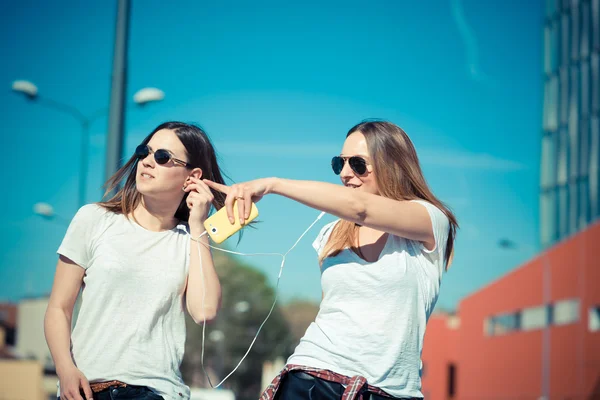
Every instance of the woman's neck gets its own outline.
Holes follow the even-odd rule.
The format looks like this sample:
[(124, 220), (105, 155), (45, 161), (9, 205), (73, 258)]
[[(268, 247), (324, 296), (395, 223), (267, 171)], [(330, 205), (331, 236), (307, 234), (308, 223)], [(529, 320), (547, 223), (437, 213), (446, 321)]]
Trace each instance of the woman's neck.
[(140, 203), (132, 213), (133, 219), (144, 228), (151, 231), (163, 231), (172, 229), (177, 225), (178, 221), (174, 216), (177, 208), (170, 204), (169, 205), (151, 200), (142, 196)]

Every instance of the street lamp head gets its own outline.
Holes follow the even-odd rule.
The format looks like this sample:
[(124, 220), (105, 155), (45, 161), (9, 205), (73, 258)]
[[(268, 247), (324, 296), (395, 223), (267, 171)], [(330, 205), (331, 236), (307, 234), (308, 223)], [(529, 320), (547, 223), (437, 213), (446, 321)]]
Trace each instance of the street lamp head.
[(141, 106), (151, 102), (159, 101), (163, 100), (165, 95), (163, 91), (159, 89), (155, 88), (144, 88), (135, 93), (133, 98), (135, 103)]
[(36, 85), (29, 81), (23, 80), (17, 80), (12, 83), (12, 90), (16, 92), (24, 94), (28, 98), (33, 100), (37, 97), (38, 89)]
[(34, 209), (34, 213), (41, 216), (46, 218), (50, 218), (54, 217), (54, 210), (52, 206), (50, 204), (41, 202), (40, 203), (36, 203), (33, 208)]

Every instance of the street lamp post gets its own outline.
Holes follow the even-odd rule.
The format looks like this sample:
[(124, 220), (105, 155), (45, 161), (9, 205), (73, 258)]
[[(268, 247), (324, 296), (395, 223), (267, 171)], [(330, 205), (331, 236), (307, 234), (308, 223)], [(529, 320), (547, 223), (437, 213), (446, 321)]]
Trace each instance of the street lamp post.
[[(108, 108), (102, 108), (91, 114), (86, 116), (76, 108), (67, 104), (39, 95), (37, 86), (30, 81), (22, 80), (13, 81), (12, 90), (23, 95), (30, 101), (35, 101), (39, 104), (70, 115), (78, 121), (81, 127), (81, 143), (80, 168), (78, 188), (78, 207), (84, 206), (86, 199), (86, 189), (89, 143), (89, 131), (92, 122), (108, 113)], [(152, 88), (144, 88), (135, 93), (133, 100), (134, 104), (140, 106), (144, 106), (149, 103), (159, 101), (164, 98), (164, 93), (160, 89)]]

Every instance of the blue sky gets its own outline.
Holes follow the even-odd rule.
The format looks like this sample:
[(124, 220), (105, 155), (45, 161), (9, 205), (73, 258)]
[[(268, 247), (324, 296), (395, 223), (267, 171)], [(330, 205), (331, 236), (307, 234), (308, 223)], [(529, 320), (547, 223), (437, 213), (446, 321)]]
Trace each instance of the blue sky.
[[(158, 87), (166, 93), (164, 101), (141, 108), (129, 106), (126, 116), (126, 154), (130, 154), (142, 138), (158, 124), (169, 119), (200, 123), (214, 141), (225, 171), (237, 182), (267, 176), (339, 182), (329, 167), (330, 158), (340, 151), (346, 131), (363, 118), (386, 118), (403, 127), (414, 141), (427, 179), (436, 195), (452, 207), (461, 223), (453, 266), (444, 279), (438, 307), (454, 308), (462, 297), (524, 263), (538, 252), (538, 188), (542, 93), (542, 3), (535, 1), (438, 0), (430, 2), (392, 1), (306, 1), (295, 4), (280, 1), (230, 2), (181, 1), (171, 4), (155, 0), (132, 0), (129, 48), (127, 98), (143, 87)], [(48, 221), (32, 213), (35, 202), (51, 203), (59, 215), (70, 219), (77, 209), (77, 187), (80, 157), (80, 126), (73, 118), (29, 101), (10, 90), (11, 81), (27, 78), (38, 86), (40, 95), (73, 105), (86, 115), (109, 106), (116, 2), (61, 1), (55, 3), (36, 1), (0, 4), (0, 47), (5, 60), (0, 66), (0, 105), (3, 111), (4, 166), (0, 169), (5, 188), (0, 204), (4, 212), (0, 229), (0, 300), (18, 301), (21, 297), (47, 294), (51, 287), (59, 245), (67, 226), (58, 220)], [(282, 197), (270, 196), (259, 203), (261, 229), (247, 232), (237, 250), (245, 252), (285, 252), (319, 213)], [(282, 299), (306, 298), (318, 301), (321, 293), (316, 255), (310, 245), (319, 228), (332, 219), (327, 215), (289, 256), (280, 286)], [(107, 118), (101, 117), (92, 124), (86, 201), (99, 201), (103, 182)], [(267, 273), (274, 283), (280, 261), (275, 258), (245, 259)], [(500, 249), (497, 242), (507, 237), (519, 245), (513, 250)]]

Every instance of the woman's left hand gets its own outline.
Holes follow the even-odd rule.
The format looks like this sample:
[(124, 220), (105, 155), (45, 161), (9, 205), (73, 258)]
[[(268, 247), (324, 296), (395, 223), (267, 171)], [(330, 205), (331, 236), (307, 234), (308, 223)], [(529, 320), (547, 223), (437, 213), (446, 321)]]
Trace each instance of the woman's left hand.
[(209, 187), (201, 180), (193, 177), (188, 177), (184, 186), (183, 191), (189, 193), (186, 202), (190, 212), (188, 222), (190, 226), (190, 230), (196, 233), (203, 230), (203, 222), (207, 219), (214, 197)]
[(208, 187), (226, 194), (225, 205), (230, 223), (234, 224), (233, 209), (234, 201), (239, 200), (237, 203), (239, 215), (239, 219), (243, 225), (249, 217), (252, 205), (252, 202), (258, 202), (262, 197), (270, 192), (274, 178), (263, 178), (228, 186), (204, 179), (203, 181)]

